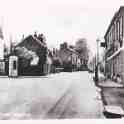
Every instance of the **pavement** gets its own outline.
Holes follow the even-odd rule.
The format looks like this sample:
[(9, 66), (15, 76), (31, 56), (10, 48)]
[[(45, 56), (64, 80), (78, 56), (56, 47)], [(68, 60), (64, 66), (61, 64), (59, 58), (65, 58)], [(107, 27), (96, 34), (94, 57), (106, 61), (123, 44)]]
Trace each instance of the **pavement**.
[(109, 79), (104, 81), (99, 82), (98, 86), (102, 88), (102, 87), (106, 88), (105, 87), (109, 88), (107, 87), (114, 88), (123, 88), (124, 86), (123, 84), (120, 84)]
[[(119, 107), (121, 110), (122, 111), (124, 112), (124, 86), (123, 84), (119, 84), (116, 82), (114, 82), (110, 80), (101, 80), (103, 81), (98, 81), (100, 82), (96, 85), (100, 88), (101, 88), (101, 96), (103, 101), (103, 105), (106, 106), (110, 106), (110, 107), (112, 106)], [(112, 109), (111, 111), (113, 111)]]
[(26, 77), (10, 78), (6, 77), (4, 78), (0, 78), (0, 119), (4, 120), (17, 119), (29, 120), (32, 119), (58, 119), (91, 118), (104, 118), (103, 113), (103, 107), (101, 99), (99, 99), (100, 94), (95, 86), (93, 81), (92, 79), (92, 75), (87, 72), (83, 71), (84, 72), (64, 72), (55, 74), (51, 74), (45, 77)]

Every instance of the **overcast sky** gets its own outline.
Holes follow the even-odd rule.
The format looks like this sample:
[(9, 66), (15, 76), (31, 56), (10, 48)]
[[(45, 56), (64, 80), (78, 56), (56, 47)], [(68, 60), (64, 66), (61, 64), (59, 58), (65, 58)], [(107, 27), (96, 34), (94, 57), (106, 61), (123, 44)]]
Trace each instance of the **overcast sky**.
[(69, 42), (70, 44), (74, 44), (77, 38), (87, 38), (89, 46), (94, 53), (95, 53), (96, 41), (97, 36), (98, 38), (99, 36), (102, 41), (107, 28), (109, 24), (111, 19), (116, 11), (119, 9), (120, 5), (124, 5), (124, 4), (123, 0), (0, 0), (0, 23), (3, 27), (6, 42), (8, 42), (9, 35), (12, 35), (14, 41), (15, 40), (19, 40), (24, 33), (26, 35), (31, 34), (35, 31), (44, 33), (46, 37), (48, 46), (52, 47), (57, 46), (61, 43), (65, 41)]

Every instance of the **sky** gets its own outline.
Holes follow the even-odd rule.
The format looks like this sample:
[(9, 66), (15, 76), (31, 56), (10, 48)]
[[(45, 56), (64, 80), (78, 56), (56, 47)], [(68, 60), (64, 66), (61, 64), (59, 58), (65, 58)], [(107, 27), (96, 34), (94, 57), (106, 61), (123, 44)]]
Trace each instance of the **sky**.
[(4, 37), (6, 44), (9, 44), (9, 39), (11, 36), (14, 42), (19, 42), (22, 37), (23, 33), (26, 36), (30, 34), (33, 34), (35, 30), (39, 33), (44, 33), (45, 36), (47, 41), (48, 47), (59, 47), (59, 44), (63, 42), (67, 42), (70, 44), (74, 45), (78, 38), (86, 38), (88, 43), (88, 45), (94, 55), (96, 51), (96, 39), (98, 38), (102, 41), (104, 41), (104, 35), (111, 20), (114, 14), (119, 8), (119, 7), (124, 5), (124, 4), (123, 0), (0, 0), (0, 25), (2, 26), (4, 34)]

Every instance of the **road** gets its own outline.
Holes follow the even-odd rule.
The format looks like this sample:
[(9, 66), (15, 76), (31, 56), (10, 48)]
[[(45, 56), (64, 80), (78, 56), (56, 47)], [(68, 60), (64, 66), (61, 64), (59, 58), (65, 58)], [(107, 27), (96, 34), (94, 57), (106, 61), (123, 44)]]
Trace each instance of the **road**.
[(75, 72), (71, 73), (63, 72), (62, 73), (47, 75), (49, 76), (39, 77), (30, 77), (8, 78), (6, 77), (0, 78), (0, 111), (0, 119), (51, 119), (78, 118), (104, 118), (102, 113), (103, 109), (101, 100), (99, 98), (99, 94), (92, 80), (92, 75), (87, 72)]

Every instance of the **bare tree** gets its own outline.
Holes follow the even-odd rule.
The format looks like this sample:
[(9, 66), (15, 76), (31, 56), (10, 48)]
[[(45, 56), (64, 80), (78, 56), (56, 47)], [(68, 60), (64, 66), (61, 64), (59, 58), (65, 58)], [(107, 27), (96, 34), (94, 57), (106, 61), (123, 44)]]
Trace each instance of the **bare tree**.
[(85, 38), (81, 38), (79, 39), (78, 39), (75, 45), (76, 50), (79, 54), (80, 60), (81, 60), (81, 64), (85, 65), (86, 67), (89, 59), (89, 51), (87, 43), (87, 40)]

